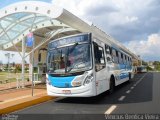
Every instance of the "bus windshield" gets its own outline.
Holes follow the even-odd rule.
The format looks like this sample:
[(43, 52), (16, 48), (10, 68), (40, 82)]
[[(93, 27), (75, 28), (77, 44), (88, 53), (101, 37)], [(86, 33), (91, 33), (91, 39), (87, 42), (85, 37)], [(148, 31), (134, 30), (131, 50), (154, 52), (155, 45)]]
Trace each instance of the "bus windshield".
[(54, 49), (48, 51), (47, 64), (48, 73), (53, 74), (58, 74), (73, 73), (88, 70), (92, 68), (91, 51), (91, 45), (88, 43), (74, 43), (74, 44), (67, 46)]

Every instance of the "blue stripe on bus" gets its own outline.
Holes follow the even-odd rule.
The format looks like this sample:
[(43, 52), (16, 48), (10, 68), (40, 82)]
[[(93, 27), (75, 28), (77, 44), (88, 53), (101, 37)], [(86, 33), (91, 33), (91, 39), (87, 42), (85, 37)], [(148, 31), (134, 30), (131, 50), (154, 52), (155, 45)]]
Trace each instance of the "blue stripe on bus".
[(56, 87), (65, 88), (69, 88), (73, 86), (71, 84), (72, 80), (77, 76), (73, 76), (61, 77), (53, 77), (49, 75), (48, 78), (50, 81), (52, 86)]
[(120, 75), (120, 79), (125, 79), (123, 78), (129, 77), (129, 73), (121, 73)]

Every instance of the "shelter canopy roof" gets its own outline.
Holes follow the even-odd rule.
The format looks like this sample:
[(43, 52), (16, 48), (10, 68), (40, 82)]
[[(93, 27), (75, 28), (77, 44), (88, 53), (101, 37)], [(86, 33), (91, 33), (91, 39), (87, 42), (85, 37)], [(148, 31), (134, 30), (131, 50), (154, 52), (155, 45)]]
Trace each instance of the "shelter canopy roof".
[(53, 22), (52, 19), (46, 16), (40, 14), (30, 13), (21, 13), (23, 12), (19, 13), (12, 14), (2, 18), (0, 21), (0, 45), (3, 45), (9, 42), (11, 42), (21, 35), (22, 34), (27, 30), (30, 31), (34, 30), (37, 26), (36, 26), (37, 24), (42, 22), (47, 21)]

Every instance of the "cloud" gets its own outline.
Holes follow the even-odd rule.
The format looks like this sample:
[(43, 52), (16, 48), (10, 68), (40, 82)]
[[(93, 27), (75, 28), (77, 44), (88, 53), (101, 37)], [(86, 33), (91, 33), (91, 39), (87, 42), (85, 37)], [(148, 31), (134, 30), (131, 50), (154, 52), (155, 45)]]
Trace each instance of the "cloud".
[[(130, 41), (135, 39), (136, 37), (143, 36), (147, 37), (147, 35), (149, 35), (158, 31), (159, 31), (160, 25), (160, 15), (158, 12), (160, 9), (160, 4), (159, 0), (117, 0), (119, 1), (113, 0), (69, 0), (65, 1), (63, 0), (52, 0), (52, 3), (60, 6), (68, 10), (77, 16), (78, 16), (83, 19), (91, 22), (100, 28), (104, 31), (110, 34), (118, 40), (124, 42), (126, 41), (124, 40)], [(126, 30), (129, 35), (129, 36), (126, 37)]]
[[(52, 0), (52, 4), (56, 4), (66, 9), (74, 14), (79, 17), (85, 20), (85, 21), (89, 21), (95, 25), (100, 28), (108, 34), (109, 34), (117, 40), (121, 42), (126, 44), (126, 45), (131, 43), (135, 40), (140, 41), (140, 40), (144, 42), (143, 44), (146, 43), (150, 43), (149, 39), (152, 35), (160, 33), (160, 13), (159, 15), (160, 7), (160, 1), (158, 0)], [(148, 50), (144, 48), (145, 46), (138, 49), (143, 49), (141, 50), (147, 54), (143, 54), (144, 56), (149, 54), (149, 52), (153, 52), (154, 49), (148, 48), (153, 51), (148, 51)], [(151, 56), (145, 56), (148, 60)], [(156, 40), (156, 42), (159, 42), (160, 40)], [(155, 47), (153, 45), (153, 43), (151, 47)], [(145, 52), (144, 49), (147, 51)]]
[(126, 16), (126, 21), (129, 22), (134, 22), (138, 20), (138, 17), (132, 16), (133, 17)]
[(160, 52), (159, 54), (160, 48), (160, 34), (151, 34), (150, 36), (149, 34), (147, 41), (145, 40), (135, 41), (137, 40), (133, 41), (130, 41), (127, 46), (130, 50), (136, 54), (141, 56), (143, 59), (148, 60), (156, 60), (154, 59), (160, 60)]

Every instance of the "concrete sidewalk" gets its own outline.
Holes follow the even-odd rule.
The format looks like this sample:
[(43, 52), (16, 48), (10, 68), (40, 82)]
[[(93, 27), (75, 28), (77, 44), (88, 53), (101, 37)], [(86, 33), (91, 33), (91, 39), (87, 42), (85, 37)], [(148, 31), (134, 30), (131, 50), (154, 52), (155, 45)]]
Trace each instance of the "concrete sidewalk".
[(19, 89), (10, 89), (3, 91), (0, 92), (0, 115), (5, 114), (11, 113), (11, 112), (22, 109), (26, 107), (33, 106), (31, 105), (39, 104), (39, 103), (54, 99), (56, 97), (51, 97), (47, 95), (46, 90), (46, 89), (45, 85), (39, 84), (41, 85), (36, 85), (34, 89), (34, 93), (33, 95), (35, 96), (32, 96), (32, 93), (31, 86), (26, 87), (22, 89), (23, 88)]

